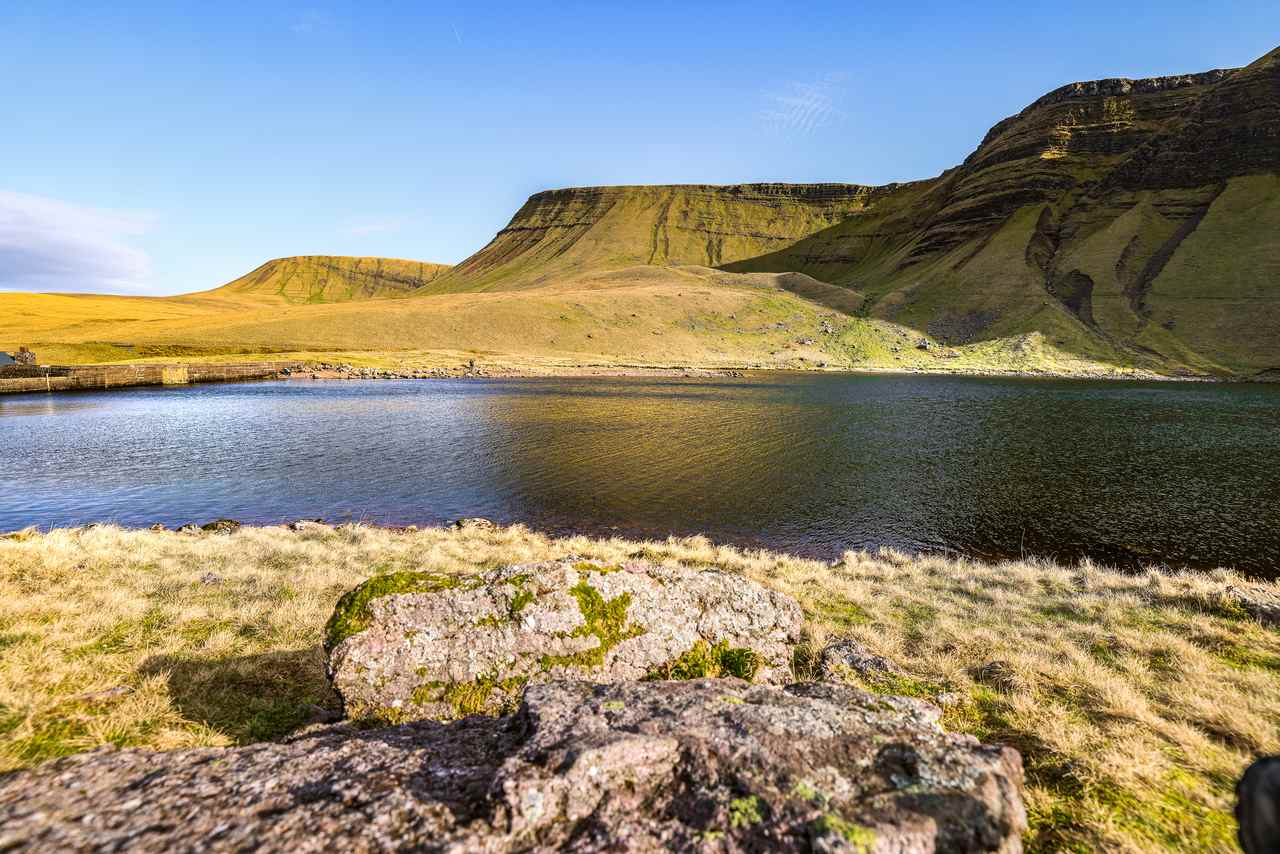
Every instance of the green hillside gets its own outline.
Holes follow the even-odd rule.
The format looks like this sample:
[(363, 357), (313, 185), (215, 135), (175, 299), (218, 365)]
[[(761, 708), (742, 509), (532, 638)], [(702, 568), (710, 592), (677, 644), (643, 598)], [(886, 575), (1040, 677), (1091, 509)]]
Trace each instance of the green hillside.
[(65, 359), (94, 360), (166, 353), (377, 352), (459, 353), (567, 364), (636, 364), (1098, 373), (1126, 372), (1280, 378), (1280, 58), (1279, 49), (1244, 68), (1139, 80), (1111, 79), (1065, 85), (995, 125), (963, 163), (932, 179), (880, 187), (833, 183), (585, 187), (534, 194), (490, 243), (456, 266), (376, 258), (303, 257), (278, 259), (212, 292), (164, 299), (0, 295), (0, 345), (37, 344)]
[(245, 275), (209, 293), (248, 294), (280, 297), (291, 303), (328, 303), (355, 300), (404, 297), (428, 285), (450, 269), (448, 265), (406, 260), (371, 257), (318, 256), (297, 256), (271, 260)]

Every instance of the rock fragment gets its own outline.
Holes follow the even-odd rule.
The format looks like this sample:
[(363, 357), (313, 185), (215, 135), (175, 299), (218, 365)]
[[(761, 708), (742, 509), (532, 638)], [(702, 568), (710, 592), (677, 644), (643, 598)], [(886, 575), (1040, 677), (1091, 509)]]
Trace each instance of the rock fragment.
[(259, 851), (639, 851), (698, 850), (917, 852), (1017, 852), (1026, 822), (1018, 752), (941, 731), (924, 702), (873, 695), (847, 686), (815, 683), (776, 688), (729, 679), (695, 681), (600, 684), (561, 682), (531, 686), (517, 715), (442, 723), (423, 721), (377, 730), (325, 726), (286, 743), (154, 753), (138, 750), (92, 752), (0, 778), (0, 850)]
[(447, 718), (509, 710), (527, 684), (563, 679), (583, 679), (595, 682), (730, 675), (776, 684), (790, 679), (790, 644), (799, 639), (803, 614), (796, 601), (735, 574), (632, 562), (621, 565), (570, 559), (506, 567), (477, 577), (414, 572), (376, 576), (343, 597), (327, 627), (328, 674), (350, 717), (401, 721), (420, 717)]

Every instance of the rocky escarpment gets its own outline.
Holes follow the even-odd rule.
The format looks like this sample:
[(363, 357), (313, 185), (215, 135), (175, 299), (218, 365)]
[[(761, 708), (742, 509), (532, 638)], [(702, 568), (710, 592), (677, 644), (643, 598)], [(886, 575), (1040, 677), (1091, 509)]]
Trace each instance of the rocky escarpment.
[(1196, 372), (1262, 376), (1280, 364), (1280, 262), (1271, 237), (1280, 223), (1280, 50), (1244, 68), (1139, 80), (1111, 79), (1063, 86), (995, 125), (964, 163), (928, 183), (898, 190), (836, 225), (769, 255), (728, 265), (737, 272), (798, 270), (823, 281), (856, 289), (870, 314), (926, 331), (947, 342), (962, 343), (1040, 332), (1056, 345), (1104, 361)]
[(256, 294), (278, 296), (292, 303), (326, 303), (368, 299), (402, 297), (429, 284), (451, 268), (447, 265), (377, 257), (297, 256), (269, 261), (247, 274), (209, 293), (216, 294)]
[(874, 203), (892, 189), (849, 184), (746, 184), (725, 186), (691, 185), (569, 188), (538, 193), (531, 197), (492, 242), (423, 292), (522, 288), (545, 284), (587, 269), (613, 269), (640, 264), (685, 264), (717, 266), (770, 252), (836, 223)]
[(376, 576), (342, 598), (327, 629), (330, 676), (349, 717), (398, 721), (423, 717), (446, 719), (478, 713), (494, 714), (514, 708), (527, 684), (566, 679), (614, 682), (647, 678), (722, 676), (777, 683), (789, 676), (791, 644), (799, 640), (803, 617), (796, 602), (742, 577), (714, 571), (691, 571), (634, 561), (612, 567), (595, 561), (567, 560), (504, 567), (482, 576), (450, 576), (416, 571)]
[(1026, 826), (1020, 758), (1013, 749), (983, 746), (970, 737), (946, 734), (937, 725), (937, 710), (919, 701), (873, 695), (842, 685), (804, 684), (780, 688), (715, 679), (606, 685), (570, 682), (531, 686), (517, 714), (503, 718), (474, 717), (448, 724), (425, 721), (374, 731), (330, 726), (280, 744), (224, 749), (94, 752), (0, 779), (0, 847), (5, 850), (290, 851), (742, 850), (888, 852), (1017, 852)]

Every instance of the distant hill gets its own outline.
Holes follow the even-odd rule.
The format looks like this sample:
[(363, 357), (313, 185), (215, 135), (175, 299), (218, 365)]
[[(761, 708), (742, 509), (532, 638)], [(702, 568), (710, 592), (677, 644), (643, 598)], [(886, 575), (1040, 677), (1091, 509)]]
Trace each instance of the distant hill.
[(207, 294), (227, 293), (278, 296), (291, 303), (328, 303), (355, 300), (404, 297), (428, 285), (451, 268), (447, 265), (407, 260), (370, 257), (319, 256), (296, 256), (271, 260), (245, 275)]
[(545, 191), (532, 196), (490, 243), (455, 267), (390, 259), (313, 257), (278, 259), (215, 291), (161, 300), (0, 294), (0, 344), (45, 343), (78, 360), (187, 347), (207, 352), (434, 351), (517, 354), (565, 362), (958, 369), (1130, 371), (1280, 379), (1280, 48), (1244, 68), (1147, 79), (1110, 79), (1064, 85), (996, 124), (963, 163), (932, 179), (877, 187), (853, 184), (768, 184), (587, 187)]

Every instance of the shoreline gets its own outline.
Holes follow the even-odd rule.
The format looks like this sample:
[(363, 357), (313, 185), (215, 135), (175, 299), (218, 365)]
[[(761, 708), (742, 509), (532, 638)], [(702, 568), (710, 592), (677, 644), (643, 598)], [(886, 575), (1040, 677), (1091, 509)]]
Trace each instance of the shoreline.
[[(396, 380), (642, 378), (749, 378), (760, 375), (913, 376), (988, 379), (1061, 380), (1169, 383), (1266, 384), (1280, 382), (1280, 378), (1262, 377), (1164, 374), (1142, 369), (1079, 370), (972, 368), (935, 369), (908, 366), (816, 367), (745, 365), (729, 366), (651, 365), (629, 363), (519, 364), (475, 362), (408, 369), (357, 365), (347, 362), (280, 360), (276, 361), (158, 363), (132, 362), (41, 367), (41, 376), (7, 377), (0, 373), (0, 394), (26, 394), (86, 390), (102, 391), (126, 388), (283, 380)], [(116, 373), (119, 378), (103, 380), (99, 377)]]

